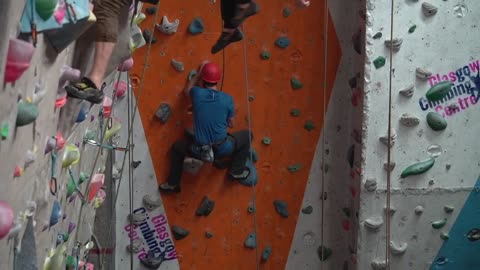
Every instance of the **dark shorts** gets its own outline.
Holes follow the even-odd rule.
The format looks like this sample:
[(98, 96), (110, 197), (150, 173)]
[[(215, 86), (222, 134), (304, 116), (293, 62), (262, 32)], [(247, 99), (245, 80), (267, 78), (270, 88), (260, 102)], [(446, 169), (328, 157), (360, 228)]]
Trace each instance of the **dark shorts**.
[(132, 4), (132, 0), (96, 0), (93, 12), (95, 15), (97, 20), (95, 24), (95, 41), (100, 42), (109, 42), (116, 43), (117, 41), (119, 29), (119, 18), (120, 12), (122, 8), (128, 7)]

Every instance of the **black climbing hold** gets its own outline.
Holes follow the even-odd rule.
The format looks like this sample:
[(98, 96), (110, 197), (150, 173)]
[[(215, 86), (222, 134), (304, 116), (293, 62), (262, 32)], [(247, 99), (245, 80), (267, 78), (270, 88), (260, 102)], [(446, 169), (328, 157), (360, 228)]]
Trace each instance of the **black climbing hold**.
[(381, 32), (377, 32), (373, 37), (373, 39), (378, 39), (382, 37), (382, 33)]
[(355, 51), (360, 55), (362, 54), (362, 32), (360, 29), (358, 32), (353, 35), (352, 40), (353, 46)]
[(300, 110), (295, 108), (291, 110), (290, 113), (291, 116), (296, 117), (300, 116)]
[(409, 29), (408, 32), (410, 33), (414, 33), (417, 27), (416, 25), (412, 25)]
[(468, 240), (473, 242), (479, 240), (480, 238), (480, 229), (476, 228), (472, 229), (468, 232), (466, 236)]
[(357, 75), (355, 76), (348, 80), (350, 81), (348, 81), (350, 88), (352, 88), (353, 89), (357, 87), (357, 76), (359, 75)]
[(307, 120), (304, 125), (304, 128), (308, 131), (310, 131), (314, 129), (315, 127), (315, 126), (312, 120)]
[(148, 253), (146, 257), (142, 258), (140, 258), (141, 263), (146, 267), (149, 269), (158, 269), (164, 260), (165, 259), (164, 257), (166, 253), (167, 252), (160, 253), (160, 254), (157, 258), (152, 251), (148, 251)]
[(260, 55), (260, 56), (262, 60), (266, 60), (270, 59), (271, 56), (269, 51), (264, 50)]
[(202, 33), (204, 30), (204, 25), (203, 20), (199, 17), (195, 17), (191, 23), (190, 22), (189, 28), (189, 32), (194, 35), (196, 35)]
[(291, 165), (287, 167), (288, 171), (294, 173), (292, 172), (296, 172), (300, 170), (302, 166), (301, 164), (293, 164), (295, 165)]
[(272, 252), (272, 248), (270, 246), (266, 246), (262, 252), (262, 256), (261, 257), (263, 262), (267, 261), (270, 256)]
[(317, 252), (318, 255), (320, 260), (322, 261), (326, 261), (332, 254), (332, 250), (330, 248), (326, 247), (325, 247), (321, 245), (321, 246), (318, 247)]
[(353, 168), (354, 162), (355, 145), (351, 145), (349, 149), (348, 148), (347, 156), (347, 160), (350, 166), (350, 168)]
[(299, 89), (303, 88), (303, 84), (302, 83), (299, 79), (295, 78), (291, 78), (290, 82), (291, 86), (291, 88), (295, 90), (299, 90)]
[(257, 245), (256, 234), (254, 233), (250, 233), (247, 237), (244, 242), (244, 246), (247, 248), (254, 249)]
[(342, 208), (342, 210), (346, 217), (351, 217), (351, 212), (350, 208), (348, 208), (344, 207), (346, 208)]
[(196, 215), (199, 216), (208, 216), (212, 211), (215, 205), (215, 202), (209, 199), (208, 196), (204, 196), (200, 205), (197, 209), (196, 211)]
[(154, 15), (156, 13), (157, 9), (156, 7), (147, 7), (149, 8), (145, 8), (147, 9), (145, 10), (148, 15)]
[(141, 163), (141, 161), (133, 161), (132, 164), (132, 166), (135, 170)]
[(270, 145), (271, 143), (271, 139), (268, 137), (264, 137), (262, 141), (263, 144), (266, 145)]
[(153, 44), (157, 42), (157, 39), (156, 39), (151, 31), (147, 29), (146, 28), (143, 32), (143, 36), (146, 42), (149, 43), (150, 43), (150, 40), (152, 44)]
[(179, 240), (183, 239), (189, 235), (189, 231), (188, 230), (176, 225), (173, 225), (172, 228), (172, 230), (175, 240)]
[(248, 98), (249, 101), (254, 101), (255, 97), (252, 95), (251, 94)]
[(155, 116), (159, 119), (164, 123), (166, 123), (168, 120), (172, 112), (170, 105), (166, 103), (161, 103), (156, 113), (155, 112)]
[(282, 13), (285, 18), (289, 17), (291, 14), (291, 10), (287, 7), (283, 9)]
[(247, 209), (248, 213), (255, 213), (256, 209), (254, 205), (249, 205)]
[(275, 42), (275, 45), (282, 49), (287, 48), (290, 44), (290, 40), (286, 37), (282, 37), (278, 38)]
[(282, 217), (286, 218), (289, 216), (288, 207), (287, 203), (285, 201), (279, 200), (274, 200), (274, 205), (275, 209), (279, 215), (283, 216)]
[(313, 207), (309, 205), (309, 206), (304, 207), (301, 211), (303, 212), (301, 213), (307, 214), (311, 214), (313, 211)]
[(208, 231), (205, 232), (205, 237), (209, 239), (213, 237), (214, 236), (213, 233), (212, 233)]

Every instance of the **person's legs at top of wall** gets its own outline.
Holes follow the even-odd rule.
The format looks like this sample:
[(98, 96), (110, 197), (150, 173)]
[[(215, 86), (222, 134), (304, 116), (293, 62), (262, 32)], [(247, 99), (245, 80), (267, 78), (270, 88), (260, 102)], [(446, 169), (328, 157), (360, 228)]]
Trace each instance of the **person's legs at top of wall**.
[(259, 8), (256, 2), (252, 0), (221, 0), (221, 11), (223, 23), (223, 27), (222, 34), (212, 48), (210, 53), (214, 54), (220, 51), (228, 45), (233, 42), (239, 41), (243, 39), (243, 34), (238, 28), (243, 22), (247, 18), (259, 12)]
[(69, 97), (86, 100), (95, 104), (98, 104), (102, 102), (104, 95), (101, 86), (112, 54), (118, 37), (119, 14), (121, 9), (132, 4), (132, 0), (100, 0), (95, 3), (93, 11), (97, 19), (97, 20), (94, 26), (95, 34), (95, 51), (93, 67), (88, 75), (84, 77), (81, 81), (75, 84), (70, 84), (65, 87)]

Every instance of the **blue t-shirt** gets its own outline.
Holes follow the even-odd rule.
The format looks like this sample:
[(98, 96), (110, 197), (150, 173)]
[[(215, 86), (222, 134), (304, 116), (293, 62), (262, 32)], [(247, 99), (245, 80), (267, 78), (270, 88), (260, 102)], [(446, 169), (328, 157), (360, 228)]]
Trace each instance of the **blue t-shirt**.
[[(223, 92), (211, 89), (196, 87), (196, 86), (190, 89), (190, 95), (192, 100), (194, 121), (194, 127), (195, 139), (197, 144), (212, 144), (217, 143), (225, 139), (227, 135), (228, 123), (228, 118), (234, 117), (234, 106), (232, 96)], [(220, 157), (229, 154), (233, 149), (233, 144), (229, 139), (227, 142), (216, 148), (215, 155)]]

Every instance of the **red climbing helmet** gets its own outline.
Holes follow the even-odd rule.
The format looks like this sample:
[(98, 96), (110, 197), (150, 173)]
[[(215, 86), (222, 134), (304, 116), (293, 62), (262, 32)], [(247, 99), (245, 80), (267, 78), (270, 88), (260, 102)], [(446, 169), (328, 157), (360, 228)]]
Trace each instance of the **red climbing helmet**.
[(202, 70), (201, 73), (201, 79), (206, 82), (211, 83), (215, 83), (219, 82), (221, 78), (221, 74), (220, 69), (215, 63), (211, 63), (211, 62), (204, 65)]

